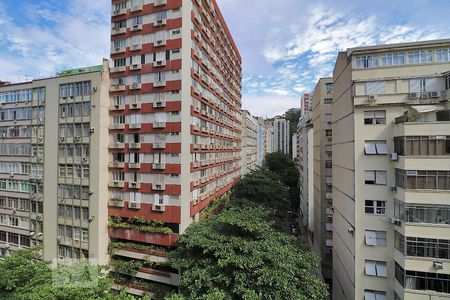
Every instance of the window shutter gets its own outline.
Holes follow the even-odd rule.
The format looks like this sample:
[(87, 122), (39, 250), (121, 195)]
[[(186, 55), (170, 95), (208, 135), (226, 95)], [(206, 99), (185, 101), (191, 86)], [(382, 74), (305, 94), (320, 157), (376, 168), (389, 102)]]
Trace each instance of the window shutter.
[(365, 230), (365, 241), (366, 245), (373, 246), (377, 246), (376, 232), (372, 231)]
[(384, 154), (388, 154), (387, 147), (388, 146), (384, 143), (377, 143), (376, 146), (376, 150), (377, 154), (383, 155)]
[(384, 171), (376, 171), (376, 183), (379, 184), (387, 184), (387, 173)]
[(366, 155), (370, 155), (377, 154), (377, 153), (376, 149), (375, 144), (374, 144), (370, 142), (366, 142), (365, 145), (365, 153)]
[(376, 265), (374, 261), (365, 260), (365, 274), (367, 275), (376, 276), (377, 274), (376, 269)]
[(376, 265), (376, 272), (377, 276), (382, 277), (387, 277), (387, 270), (386, 263), (382, 262), (377, 262)]

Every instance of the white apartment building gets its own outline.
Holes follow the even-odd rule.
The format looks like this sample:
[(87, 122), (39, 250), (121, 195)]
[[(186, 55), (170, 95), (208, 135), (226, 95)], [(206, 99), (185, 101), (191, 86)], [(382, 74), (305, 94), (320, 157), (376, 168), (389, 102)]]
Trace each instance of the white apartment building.
[(274, 150), (277, 151), (281, 152), (285, 154), (289, 154), (290, 142), (290, 121), (285, 119), (276, 119), (273, 121), (274, 137)]
[(321, 264), (323, 277), (327, 283), (331, 286), (332, 272), (332, 235), (333, 225), (332, 196), (332, 137), (331, 120), (332, 122), (331, 108), (333, 93), (333, 78), (321, 78), (318, 82), (313, 93), (312, 108), (312, 117), (314, 137), (313, 140), (313, 161), (314, 175), (313, 179), (314, 191), (314, 227), (311, 229), (314, 233), (313, 248), (316, 254), (322, 259)]
[(333, 154), (332, 172), (333, 180), (333, 299), (350, 299), (441, 300), (450, 298), (450, 60), (450, 39), (431, 41), (355, 48), (339, 53), (334, 70), (334, 94), (332, 106)]
[(241, 176), (244, 176), (253, 170), (258, 166), (258, 160), (259, 136), (259, 124), (258, 119), (253, 116), (246, 110), (242, 110), (241, 137)]
[(102, 264), (108, 264), (108, 235), (107, 230), (108, 212), (107, 167), (108, 169), (107, 150), (109, 118), (108, 114), (109, 100), (109, 67), (107, 59), (103, 65), (61, 72), (58, 76), (14, 84), (2, 84), (0, 88), (0, 256), (7, 255), (19, 249), (42, 245), (42, 255), (44, 260), (87, 259)]

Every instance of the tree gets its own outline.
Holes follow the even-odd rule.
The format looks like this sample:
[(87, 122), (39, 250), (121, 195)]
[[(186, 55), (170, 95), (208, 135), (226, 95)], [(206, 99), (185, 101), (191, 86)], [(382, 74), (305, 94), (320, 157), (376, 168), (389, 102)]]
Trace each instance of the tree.
[(95, 299), (102, 300), (134, 300), (134, 297), (123, 292), (117, 294), (111, 290), (111, 281), (105, 274), (105, 269), (100, 266), (91, 265), (84, 260), (69, 266), (59, 266), (53, 270), (50, 266), (49, 263), (41, 260), (37, 249), (28, 249), (15, 252), (0, 262), (0, 299), (7, 300), (73, 300)]
[(282, 183), (287, 187), (288, 191), (288, 197), (290, 201), (290, 205), (292, 209), (297, 210), (299, 203), (299, 172), (297, 167), (288, 155), (284, 154), (280, 152), (274, 152), (266, 155), (265, 160), (264, 167), (268, 170), (278, 175)]
[(234, 199), (244, 199), (267, 207), (279, 211), (283, 210), (289, 207), (288, 190), (280, 181), (280, 179), (277, 174), (269, 172), (270, 171), (258, 169), (251, 172), (237, 182), (232, 189), (232, 195)]
[(178, 248), (170, 254), (170, 260), (173, 265), (181, 270), (180, 288), (183, 295), (189, 299), (209, 299), (214, 300), (237, 299), (306, 299), (310, 300), (323, 299), (327, 296), (326, 286), (312, 273), (317, 269), (319, 260), (309, 251), (303, 250), (297, 243), (295, 238), (275, 229), (270, 217), (270, 212), (265, 208), (259, 205), (239, 204), (227, 208), (217, 215), (202, 222), (191, 225), (178, 240)]

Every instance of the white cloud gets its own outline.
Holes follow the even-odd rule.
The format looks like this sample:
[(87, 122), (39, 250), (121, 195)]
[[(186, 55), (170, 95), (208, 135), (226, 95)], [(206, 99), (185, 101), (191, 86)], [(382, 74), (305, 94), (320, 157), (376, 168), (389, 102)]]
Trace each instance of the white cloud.
[(283, 96), (277, 95), (243, 95), (243, 109), (248, 110), (251, 114), (255, 116), (268, 117), (273, 117), (277, 115), (281, 115), (291, 108), (296, 107), (300, 107), (300, 99), (296, 97)]
[(27, 74), (36, 77), (53, 75), (61, 69), (102, 64), (102, 57), (109, 57), (110, 5), (110, 1), (106, 0), (71, 0), (64, 3), (66, 7), (60, 11), (53, 3), (43, 1), (38, 4), (24, 7), (23, 17), (14, 16), (7, 16), (5, 7), (1, 7), (0, 18), (4, 24), (0, 28), (0, 38), (3, 37), (5, 46), (0, 51), (0, 55), (5, 59), (15, 61), (20, 68), (0, 70), (0, 77), (17, 82), (19, 75)]

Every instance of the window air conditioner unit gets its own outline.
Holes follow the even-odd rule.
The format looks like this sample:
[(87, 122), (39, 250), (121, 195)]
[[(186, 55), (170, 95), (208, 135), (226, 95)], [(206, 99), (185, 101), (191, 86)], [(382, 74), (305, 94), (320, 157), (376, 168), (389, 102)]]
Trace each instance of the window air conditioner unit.
[(95, 132), (95, 128), (90, 128), (89, 131), (90, 133), (94, 133)]
[(436, 270), (442, 270), (443, 268), (443, 263), (441, 262), (435, 262), (434, 261), (433, 266)]
[(159, 205), (153, 204), (152, 209), (154, 211), (160, 212), (164, 212), (165, 210), (165, 206), (163, 205)]
[(393, 161), (397, 161), (398, 159), (398, 154), (396, 153), (391, 153), (390, 156), (390, 160)]
[(423, 100), (427, 100), (428, 98), (428, 93), (421, 93), (420, 95), (420, 99)]
[(418, 97), (418, 93), (414, 92), (409, 94), (409, 99), (417, 99)]
[(377, 100), (378, 96), (379, 95), (369, 95), (368, 98), (369, 102), (375, 102)]
[(401, 226), (401, 220), (397, 218), (393, 217), (391, 217), (390, 219), (389, 217), (389, 222), (394, 225), (397, 226)]
[(428, 96), (430, 97), (428, 98), (438, 98), (440, 97), (439, 92), (435, 91), (431, 91), (433, 92), (430, 92)]

